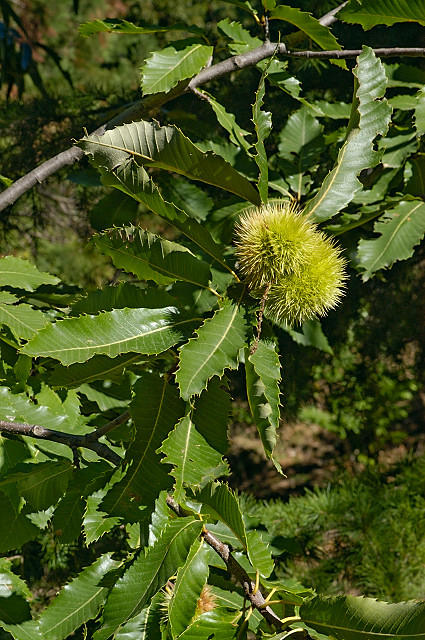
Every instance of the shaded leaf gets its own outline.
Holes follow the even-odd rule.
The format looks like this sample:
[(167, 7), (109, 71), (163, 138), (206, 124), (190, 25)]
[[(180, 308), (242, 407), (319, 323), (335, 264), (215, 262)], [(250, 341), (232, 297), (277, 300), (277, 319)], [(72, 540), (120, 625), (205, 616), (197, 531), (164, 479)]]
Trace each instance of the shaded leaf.
[(173, 465), (173, 469), (170, 473), (176, 480), (174, 494), (177, 501), (185, 500), (184, 487), (190, 487), (197, 490), (208, 482), (220, 476), (228, 473), (228, 466), (223, 460), (221, 454), (211, 447), (197, 429), (193, 419), (193, 411), (180, 420), (158, 451), (166, 455), (161, 462)]
[(21, 623), (23, 624), (9, 625), (0, 623), (3, 628), (11, 633), (13, 640), (43, 640), (43, 636), (39, 630), (38, 623), (32, 620)]
[(276, 440), (276, 432), (279, 425), (280, 411), (280, 397), (279, 383), (281, 379), (279, 356), (276, 350), (276, 346), (272, 341), (260, 340), (253, 355), (247, 350), (245, 358), (246, 382), (249, 405), (256, 424), (267, 456), (272, 458)]
[(417, 136), (421, 136), (425, 134), (425, 89), (421, 88), (417, 95), (416, 94), (414, 109), (414, 119), (416, 130)]
[(223, 257), (221, 250), (212, 238), (208, 230), (196, 220), (192, 218), (185, 212), (171, 203), (165, 202), (158, 190), (144, 169), (132, 162), (112, 172), (101, 169), (102, 179), (105, 185), (115, 187), (122, 190), (141, 202), (155, 213), (163, 218), (180, 231), (197, 246), (228, 270), (230, 270)]
[(160, 92), (167, 92), (181, 81), (195, 76), (208, 62), (211, 58), (213, 53), (213, 47), (191, 41), (178, 41), (160, 51), (154, 52), (145, 62), (142, 68), (142, 90), (144, 95)]
[(109, 514), (121, 516), (125, 515), (131, 500), (137, 505), (152, 507), (161, 490), (169, 488), (171, 483), (166, 468), (159, 464), (160, 458), (157, 449), (184, 413), (185, 405), (178, 395), (177, 389), (170, 384), (166, 376), (161, 377), (155, 373), (143, 372), (133, 388), (134, 396), (129, 408), (135, 427), (134, 439), (126, 453), (126, 461), (129, 466), (125, 475), (122, 480), (114, 485), (103, 500), (101, 508)]
[(0, 259), (0, 286), (5, 285), (29, 291), (33, 291), (43, 284), (56, 284), (60, 282), (59, 278), (40, 271), (28, 261), (12, 256), (7, 256)]
[(329, 635), (338, 640), (359, 640), (369, 637), (396, 640), (425, 640), (425, 602), (414, 601), (391, 604), (370, 598), (357, 597), (349, 596), (317, 596), (300, 607), (300, 616), (305, 623), (317, 631)]
[(202, 522), (189, 517), (174, 520), (164, 529), (160, 538), (151, 546), (147, 549), (146, 556), (142, 553), (133, 564), (117, 582), (111, 592), (105, 606), (103, 618), (103, 627), (94, 634), (94, 640), (107, 640), (111, 635), (119, 630), (121, 626), (140, 612), (153, 595), (157, 593), (185, 562), (192, 545), (202, 530)]
[(305, 346), (310, 346), (326, 353), (333, 354), (333, 351), (329, 344), (328, 340), (322, 329), (320, 321), (316, 319), (305, 320), (302, 326), (302, 333), (289, 328), (286, 329), (287, 332), (296, 343)]
[(0, 492), (0, 512), (2, 516), (0, 519), (0, 553), (4, 553), (11, 550), (18, 549), (24, 544), (38, 535), (40, 531), (36, 526), (32, 524), (26, 516), (16, 513), (9, 498), (2, 492)]
[(146, 25), (138, 26), (126, 20), (112, 19), (108, 18), (104, 20), (94, 20), (80, 25), (79, 30), (80, 35), (85, 36), (90, 36), (96, 33), (103, 32), (111, 32), (133, 34), (159, 33), (173, 31), (181, 31), (190, 32), (199, 35), (203, 34), (203, 30), (194, 25), (191, 26), (183, 24), (177, 23), (171, 26)]
[(210, 152), (202, 153), (178, 128), (171, 126), (160, 127), (156, 122), (141, 121), (117, 127), (101, 136), (93, 135), (79, 141), (79, 145), (85, 153), (92, 156), (96, 165), (112, 171), (132, 159), (139, 164), (174, 171), (192, 179), (199, 180), (229, 191), (259, 205), (258, 194), (249, 181), (236, 171), (222, 158)]
[(0, 558), (0, 624), (5, 623), (11, 625), (18, 624), (31, 619), (31, 612), (29, 604), (26, 600), (31, 598), (32, 594), (25, 582), (11, 570), (11, 561), (5, 558)]
[(57, 640), (65, 638), (82, 624), (95, 617), (107, 594), (107, 588), (99, 585), (104, 575), (118, 564), (111, 558), (110, 554), (105, 554), (96, 560), (92, 565), (87, 567), (71, 582), (63, 588), (59, 594), (42, 613), (38, 621), (40, 630), (45, 640)]
[(291, 163), (291, 168), (288, 167), (288, 173), (301, 173), (310, 169), (317, 164), (317, 153), (323, 142), (322, 132), (323, 128), (315, 117), (312, 116), (308, 108), (304, 106), (289, 117), (284, 127), (279, 135), (279, 156)]
[(68, 388), (77, 387), (96, 380), (106, 380), (118, 383), (122, 382), (122, 376), (126, 368), (135, 362), (139, 362), (141, 358), (140, 354), (128, 353), (114, 358), (110, 358), (106, 356), (95, 356), (83, 364), (78, 363), (65, 367), (61, 365), (56, 365), (53, 370), (50, 377), (50, 384), (54, 387), (64, 387)]
[(229, 446), (229, 442), (227, 433), (228, 429), (228, 422), (231, 405), (231, 397), (228, 391), (228, 385), (227, 380), (214, 377), (209, 382), (207, 388), (203, 390), (200, 396), (195, 399), (193, 420), (198, 431), (213, 448), (223, 454), (227, 453)]
[(221, 377), (226, 368), (237, 369), (239, 352), (245, 343), (246, 323), (243, 309), (229, 301), (225, 301), (219, 310), (198, 329), (196, 337), (189, 340), (180, 350), (180, 362), (176, 377), (183, 398), (187, 399), (193, 395), (201, 393), (206, 386), (209, 379), (216, 375)]
[(392, 209), (387, 211), (374, 225), (374, 232), (380, 234), (379, 238), (368, 240), (361, 239), (358, 248), (358, 263), (364, 271), (362, 277), (364, 281), (368, 280), (372, 274), (384, 267), (391, 267), (396, 261), (408, 259), (413, 253), (413, 249), (422, 239), (425, 233), (425, 202), (416, 200), (410, 200), (401, 202)]
[(111, 311), (114, 309), (127, 307), (132, 308), (161, 308), (177, 305), (177, 300), (165, 291), (149, 287), (143, 288), (127, 282), (112, 286), (107, 286), (104, 288), (89, 292), (86, 297), (81, 298), (72, 305), (71, 314), (73, 316), (84, 314), (95, 315), (103, 311)]
[(350, 202), (362, 186), (357, 176), (364, 169), (376, 166), (380, 160), (382, 152), (374, 151), (373, 142), (377, 135), (384, 135), (387, 130), (391, 113), (391, 109), (383, 97), (385, 92), (386, 80), (385, 72), (381, 62), (375, 56), (371, 48), (363, 47), (363, 52), (358, 58), (358, 63), (354, 72), (359, 84), (354, 100), (358, 100), (359, 125), (351, 133), (339, 152), (336, 165), (326, 177), (316, 196), (308, 204), (304, 212), (316, 222), (320, 222), (328, 219), (335, 215)]
[(114, 226), (118, 226), (129, 223), (134, 222), (137, 216), (138, 204), (134, 199), (114, 190), (106, 195), (97, 202), (90, 212), (90, 224), (95, 230), (100, 231)]
[(102, 313), (97, 316), (82, 316), (78, 318), (69, 318), (49, 325), (38, 333), (21, 351), (28, 355), (47, 356), (60, 360), (64, 365), (85, 361), (97, 354), (104, 354), (112, 358), (122, 353), (131, 352), (154, 354), (164, 351), (189, 335), (194, 327), (194, 319), (183, 319), (175, 307), (167, 307), (163, 309), (136, 309), (124, 308)]
[(228, 131), (230, 141), (237, 146), (243, 148), (248, 155), (252, 145), (245, 139), (249, 132), (245, 130), (238, 125), (234, 114), (228, 112), (214, 97), (207, 93), (203, 92), (209, 97), (208, 102), (213, 110), (221, 126)]
[(177, 280), (181, 280), (207, 288), (211, 275), (209, 265), (205, 262), (196, 258), (186, 247), (162, 238), (140, 228), (130, 226), (124, 228), (110, 230), (100, 236), (95, 237), (94, 241), (101, 253), (111, 256), (113, 263), (117, 267), (134, 274), (141, 280), (152, 280), (159, 284), (168, 284)]
[(205, 220), (212, 208), (214, 203), (213, 199), (202, 189), (195, 184), (179, 178), (175, 178), (171, 176), (167, 175), (167, 179), (161, 182), (161, 191), (163, 199), (173, 203), (192, 217), (199, 221)]
[(52, 461), (37, 463), (20, 463), (0, 480), (0, 487), (12, 483), (17, 483), (20, 492), (27, 502), (37, 511), (45, 510), (51, 505), (56, 503), (65, 491), (68, 483), (73, 471), (73, 466), (68, 462), (53, 462)]
[(176, 637), (185, 631), (194, 616), (200, 596), (208, 576), (208, 551), (203, 540), (194, 542), (185, 563), (178, 571), (172, 598), (170, 604), (168, 613), (169, 623), (171, 628), (172, 636)]
[(423, 199), (425, 198), (425, 154), (417, 154), (409, 159), (412, 169), (412, 175), (405, 187), (405, 192)]
[(345, 22), (361, 24), (366, 31), (379, 24), (383, 24), (390, 26), (398, 22), (410, 21), (418, 23), (425, 26), (424, 8), (422, 0), (398, 0), (395, 2), (392, 0), (360, 0), (350, 0), (349, 3), (338, 12), (337, 17)]

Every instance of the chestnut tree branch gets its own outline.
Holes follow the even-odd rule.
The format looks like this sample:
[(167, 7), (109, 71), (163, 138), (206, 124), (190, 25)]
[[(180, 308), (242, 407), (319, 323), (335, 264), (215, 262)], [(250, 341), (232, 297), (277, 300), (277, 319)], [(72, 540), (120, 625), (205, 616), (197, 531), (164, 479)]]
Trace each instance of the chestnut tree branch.
[[(255, 584), (244, 569), (235, 559), (232, 555), (229, 546), (221, 541), (211, 532), (205, 527), (201, 535), (205, 541), (220, 557), (225, 563), (230, 574), (234, 578), (240, 583), (247, 598), (253, 607), (258, 609), (267, 622), (279, 629), (283, 628), (281, 620), (269, 605), (259, 589), (256, 590)], [(166, 501), (170, 509), (180, 516), (187, 515), (175, 501), (171, 496), (167, 496)]]
[(87, 434), (83, 435), (70, 434), (50, 429), (37, 425), (0, 420), (0, 432), (27, 436), (42, 440), (47, 440), (60, 443), (69, 447), (74, 452), (79, 448), (86, 448), (93, 451), (103, 458), (115, 465), (119, 465), (122, 460), (120, 456), (113, 451), (105, 444), (99, 442), (99, 438), (111, 431), (128, 420), (130, 416), (129, 412), (127, 411), (122, 414), (110, 422)]
[[(297, 32), (288, 36), (286, 45), (282, 43), (265, 42), (262, 46), (242, 54), (230, 58), (205, 68), (189, 81), (181, 82), (169, 92), (151, 95), (144, 97), (95, 130), (92, 134), (102, 135), (105, 131), (126, 123), (146, 117), (157, 110), (160, 106), (185, 93), (191, 91), (195, 93), (199, 86), (233, 72), (245, 68), (254, 66), (259, 62), (275, 54), (281, 57), (329, 59), (347, 59), (354, 58), (361, 54), (361, 50), (313, 51), (295, 51), (288, 49), (289, 43), (293, 46), (306, 37), (302, 32)], [(8, 188), (0, 193), (0, 211), (11, 205), (20, 197), (32, 188), (45, 180), (59, 170), (82, 159), (84, 153), (79, 147), (73, 146), (46, 161), (16, 181)], [(393, 48), (374, 49), (375, 54), (381, 57), (425, 57), (425, 48)], [(346, 1), (320, 18), (319, 22), (325, 26), (329, 26), (338, 19), (334, 16), (346, 3)]]

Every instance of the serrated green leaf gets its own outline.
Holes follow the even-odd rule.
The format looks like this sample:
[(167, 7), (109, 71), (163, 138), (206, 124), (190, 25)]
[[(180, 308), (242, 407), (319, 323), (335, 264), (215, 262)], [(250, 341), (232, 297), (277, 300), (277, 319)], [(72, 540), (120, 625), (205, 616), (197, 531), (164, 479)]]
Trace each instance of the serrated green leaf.
[(52, 462), (33, 463), (20, 463), (0, 480), (0, 487), (11, 483), (17, 483), (20, 492), (27, 502), (37, 511), (45, 510), (51, 505), (56, 503), (65, 491), (73, 470), (71, 463), (67, 462)]
[(399, 168), (403, 163), (406, 157), (415, 152), (419, 143), (414, 132), (409, 131), (409, 133), (384, 138), (380, 140), (378, 147), (385, 150), (382, 159), (382, 163), (385, 168)]
[(1, 624), (1, 626), (12, 635), (13, 640), (43, 640), (43, 636), (39, 630), (37, 621), (32, 620), (31, 621), (27, 621), (20, 624), (13, 625)]
[(54, 387), (70, 388), (77, 387), (96, 380), (108, 380), (119, 384), (122, 380), (122, 376), (126, 368), (135, 362), (140, 361), (141, 357), (140, 354), (128, 353), (114, 358), (110, 358), (106, 356), (95, 356), (83, 364), (78, 363), (67, 367), (60, 365), (56, 365), (53, 370), (50, 377), (50, 384)]
[(201, 393), (206, 386), (209, 379), (216, 375), (221, 377), (226, 368), (236, 369), (238, 365), (238, 356), (240, 349), (244, 346), (246, 338), (246, 322), (243, 309), (229, 301), (225, 301), (220, 309), (197, 330), (197, 336), (181, 347), (179, 368), (176, 374), (176, 379), (180, 388), (182, 397), (187, 400), (193, 395)]
[(94, 640), (105, 640), (118, 631), (122, 625), (138, 614), (153, 595), (157, 593), (185, 562), (191, 547), (202, 530), (202, 522), (189, 517), (172, 521), (163, 531), (161, 536), (154, 545), (148, 548), (146, 554), (141, 554), (126, 572), (123, 577), (118, 580), (111, 592), (105, 606), (103, 620), (103, 627), (94, 634)]
[(305, 346), (310, 346), (326, 353), (333, 354), (333, 351), (329, 344), (328, 340), (322, 329), (320, 321), (316, 319), (305, 320), (302, 326), (302, 333), (289, 328), (285, 329), (287, 332), (296, 343)]
[[(269, 15), (269, 19), (281, 19), (294, 25), (320, 46), (323, 50), (340, 50), (341, 46), (329, 28), (323, 25), (315, 18), (310, 13), (302, 11), (298, 8), (283, 5), (279, 5), (272, 10)], [(345, 68), (347, 67), (344, 61), (334, 61)]]
[(415, 98), (414, 113), (414, 119), (416, 131), (416, 136), (421, 136), (425, 134), (425, 88), (421, 88)]
[(163, 640), (162, 633), (161, 623), (163, 623), (164, 597), (163, 593), (159, 591), (151, 600), (148, 606), (144, 607), (140, 613), (121, 627), (114, 636), (115, 640)]
[(32, 309), (31, 305), (23, 304), (18, 305), (4, 304), (0, 304), (0, 323), (9, 327), (17, 339), (23, 339), (28, 340), (32, 338), (34, 334), (49, 323), (48, 317), (40, 311)]
[(331, 636), (337, 640), (363, 640), (367, 638), (394, 640), (425, 640), (425, 602), (419, 601), (404, 602), (392, 604), (381, 602), (371, 598), (348, 596), (317, 596), (300, 607), (300, 614), (302, 621), (317, 631)]
[(228, 474), (228, 466), (223, 460), (221, 454), (211, 447), (197, 429), (195, 424), (193, 411), (180, 420), (158, 451), (166, 455), (161, 462), (173, 465), (173, 469), (170, 473), (176, 480), (174, 494), (177, 501), (183, 501), (185, 496), (184, 487), (195, 489), (202, 487), (208, 482), (220, 476)]
[(276, 432), (279, 425), (280, 411), (280, 395), (279, 384), (281, 376), (279, 357), (274, 343), (266, 340), (259, 340), (257, 348), (252, 355), (247, 349), (245, 360), (246, 380), (249, 405), (262, 441), (266, 455), (272, 458), (276, 440)]
[(211, 277), (209, 265), (205, 262), (196, 258), (187, 248), (177, 243), (162, 238), (140, 228), (131, 226), (123, 228), (110, 230), (94, 239), (96, 246), (102, 253), (110, 256), (115, 266), (136, 275), (140, 280), (152, 280), (159, 284), (169, 284), (177, 280), (185, 281), (206, 288)]
[(79, 34), (87, 37), (100, 32), (110, 32), (132, 34), (161, 33), (172, 31), (181, 31), (190, 32), (199, 35), (203, 35), (203, 30), (193, 24), (191, 26), (179, 23), (171, 26), (148, 25), (138, 26), (126, 20), (112, 19), (108, 18), (104, 20), (95, 20), (79, 25)]
[(317, 194), (307, 205), (305, 213), (317, 222), (327, 220), (335, 215), (352, 200), (354, 195), (363, 187), (357, 177), (362, 170), (375, 166), (380, 160), (382, 153), (373, 150), (373, 141), (377, 135), (384, 135), (387, 130), (391, 113), (391, 109), (383, 97), (385, 92), (386, 80), (385, 72), (381, 62), (375, 56), (371, 48), (363, 47), (363, 52), (358, 58), (358, 63), (354, 72), (358, 80), (358, 87), (355, 100), (359, 101), (357, 109), (360, 116), (359, 127), (350, 133), (349, 137), (339, 151), (337, 162), (335, 166), (325, 179)]
[(398, 22), (410, 21), (419, 23), (425, 27), (424, 9), (422, 0), (397, 0), (397, 2), (390, 0), (350, 0), (349, 3), (338, 12), (337, 17), (345, 22), (361, 24), (366, 31), (379, 24), (383, 24), (390, 26)]
[(142, 90), (144, 95), (160, 92), (168, 92), (181, 81), (193, 77), (206, 65), (213, 55), (213, 47), (196, 42), (190, 41), (178, 41), (160, 51), (155, 52), (147, 59), (142, 68)]
[(89, 545), (98, 540), (106, 533), (111, 531), (113, 527), (121, 523), (119, 518), (106, 517), (106, 513), (98, 509), (103, 497), (103, 492), (99, 492), (87, 498), (87, 506), (83, 522), (83, 528), (86, 545)]
[(166, 469), (159, 464), (160, 456), (155, 452), (184, 413), (185, 407), (183, 402), (178, 396), (177, 389), (171, 385), (165, 376), (161, 377), (155, 373), (143, 372), (133, 388), (134, 397), (130, 405), (130, 410), (135, 426), (135, 437), (126, 454), (126, 461), (129, 465), (126, 473), (122, 480), (113, 486), (102, 502), (101, 508), (109, 514), (121, 516), (126, 513), (127, 506), (132, 499), (136, 505), (152, 507), (161, 490), (168, 489), (171, 483)]
[(161, 191), (163, 199), (169, 202), (173, 202), (178, 207), (183, 210), (192, 217), (199, 221), (205, 220), (213, 207), (214, 201), (205, 191), (195, 184), (183, 179), (167, 175), (166, 180), (161, 180)]
[(27, 261), (13, 256), (7, 256), (0, 259), (0, 286), (7, 286), (33, 291), (43, 284), (58, 284), (61, 280), (56, 277), (38, 270), (34, 265)]
[(374, 232), (380, 234), (379, 238), (371, 240), (360, 239), (358, 250), (358, 263), (364, 271), (362, 277), (364, 281), (368, 280), (372, 274), (382, 268), (391, 267), (396, 261), (408, 259), (413, 253), (414, 246), (418, 244), (425, 235), (425, 202), (416, 200), (401, 202), (392, 209), (387, 211), (374, 225)]
[(174, 589), (168, 612), (168, 618), (173, 638), (176, 637), (185, 631), (194, 616), (200, 596), (208, 576), (208, 551), (203, 540), (194, 542), (185, 563), (178, 571)]
[(260, 533), (256, 530), (247, 532), (247, 547), (249, 559), (254, 569), (260, 573), (260, 575), (266, 578), (270, 576), (274, 568), (274, 562), (267, 544), (262, 539)]
[(91, 565), (87, 567), (71, 582), (63, 588), (59, 594), (42, 613), (38, 621), (40, 630), (45, 640), (58, 640), (67, 637), (82, 624), (96, 616), (100, 607), (104, 601), (108, 590), (99, 584), (107, 572), (116, 567), (118, 563), (112, 559), (110, 554), (105, 554), (99, 558)]
[(36, 526), (32, 524), (26, 516), (16, 513), (9, 498), (2, 492), (0, 492), (0, 512), (2, 516), (0, 519), (0, 554), (14, 549), (18, 549), (24, 544), (38, 535), (40, 531)]
[(133, 198), (129, 197), (124, 194), (114, 190), (102, 198), (91, 210), (89, 215), (91, 226), (97, 231), (101, 231), (108, 228), (134, 222), (137, 216), (138, 204)]
[(232, 54), (239, 54), (258, 47), (262, 45), (262, 40), (259, 38), (251, 36), (250, 32), (242, 27), (241, 22), (231, 21), (227, 18), (218, 23), (217, 26), (220, 31), (233, 40), (233, 42), (229, 43), (229, 48)]
[(257, 185), (260, 195), (262, 203), (267, 203), (268, 199), (268, 160), (264, 144), (264, 140), (270, 135), (272, 127), (272, 118), (271, 113), (262, 110), (265, 93), (265, 80), (268, 68), (266, 68), (261, 77), (252, 110), (253, 116), (253, 121), (256, 133), (257, 139), (254, 145), (256, 152), (254, 159), (259, 169), (259, 176)]
[(126, 282), (113, 286), (107, 286), (103, 289), (99, 289), (88, 293), (86, 297), (81, 298), (74, 303), (71, 308), (71, 315), (75, 316), (83, 314), (96, 315), (103, 311), (111, 311), (115, 309), (127, 307), (132, 308), (161, 308), (177, 305), (177, 300), (165, 291), (148, 287), (144, 288)]
[(260, 203), (258, 194), (247, 179), (242, 176), (222, 158), (210, 152), (203, 153), (175, 126), (160, 126), (155, 122), (142, 121), (120, 126), (100, 136), (94, 135), (82, 139), (78, 143), (85, 153), (92, 156), (95, 164), (111, 171), (132, 160), (141, 165), (160, 168), (179, 173), (191, 179), (199, 180), (229, 191), (256, 204)]
[(204, 613), (193, 621), (184, 633), (179, 636), (179, 640), (199, 640), (202, 638), (214, 638), (214, 640), (231, 640), (236, 637), (239, 637), (238, 632), (238, 627), (235, 623), (235, 617), (234, 613), (230, 614), (221, 610), (215, 610)]
[(245, 551), (247, 551), (247, 542), (245, 526), (238, 500), (234, 493), (227, 485), (216, 482), (212, 482), (196, 494), (195, 498), (203, 505), (202, 512), (210, 514), (214, 519), (218, 519), (224, 523), (232, 532), (240, 542)]
[(52, 525), (55, 535), (62, 544), (69, 544), (79, 537), (81, 532), (84, 512), (86, 505), (86, 500), (81, 496), (79, 491), (77, 492), (72, 489), (64, 495), (59, 504), (55, 510), (53, 518)]
[(133, 352), (148, 354), (156, 354), (166, 350), (189, 335), (196, 324), (193, 319), (184, 319), (175, 307), (167, 307), (162, 309), (118, 309), (95, 316), (84, 316), (77, 318), (69, 318), (49, 325), (38, 333), (21, 351), (28, 355), (47, 356), (59, 360), (66, 365), (87, 360), (97, 354), (104, 354), (112, 358), (122, 353)]
[(219, 123), (229, 134), (230, 141), (237, 146), (243, 148), (248, 155), (252, 145), (245, 139), (249, 132), (245, 130), (238, 125), (234, 114), (229, 112), (210, 94), (204, 92), (209, 97), (208, 101), (216, 116)]

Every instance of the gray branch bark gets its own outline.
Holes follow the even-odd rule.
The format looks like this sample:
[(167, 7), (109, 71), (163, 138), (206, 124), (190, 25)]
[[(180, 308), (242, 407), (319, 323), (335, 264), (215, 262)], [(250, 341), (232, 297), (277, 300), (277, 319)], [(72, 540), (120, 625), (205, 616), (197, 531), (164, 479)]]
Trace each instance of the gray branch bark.
[(91, 450), (114, 465), (119, 465), (122, 460), (120, 456), (113, 451), (105, 444), (99, 442), (99, 438), (111, 431), (128, 420), (130, 416), (129, 412), (127, 411), (122, 414), (110, 422), (100, 427), (89, 434), (81, 435), (70, 434), (53, 430), (37, 425), (0, 420), (0, 432), (4, 432), (12, 434), (28, 436), (36, 439), (45, 440), (56, 442), (66, 445), (74, 452), (79, 448), (86, 448)]

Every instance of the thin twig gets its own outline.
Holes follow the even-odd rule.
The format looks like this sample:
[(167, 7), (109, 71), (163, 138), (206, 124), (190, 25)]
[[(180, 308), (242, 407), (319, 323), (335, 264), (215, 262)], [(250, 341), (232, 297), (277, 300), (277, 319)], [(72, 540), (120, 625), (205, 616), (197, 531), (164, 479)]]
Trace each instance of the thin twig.
[(257, 350), (261, 334), (262, 323), (263, 319), (264, 311), (268, 293), (271, 283), (268, 283), (264, 292), (263, 296), (261, 300), (260, 308), (258, 313), (257, 330), (257, 335), (254, 343), (250, 351), (252, 356)]

